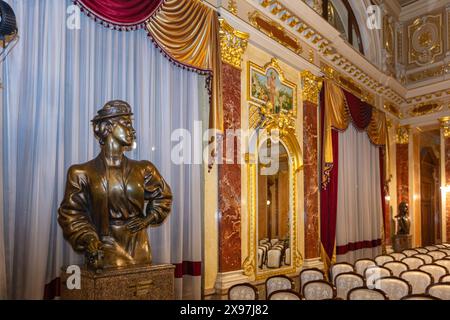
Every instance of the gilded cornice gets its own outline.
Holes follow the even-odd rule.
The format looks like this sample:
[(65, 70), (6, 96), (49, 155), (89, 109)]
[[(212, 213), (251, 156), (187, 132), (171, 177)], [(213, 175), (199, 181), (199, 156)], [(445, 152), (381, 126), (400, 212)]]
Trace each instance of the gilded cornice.
[(313, 74), (310, 71), (306, 70), (301, 73), (302, 81), (302, 96), (304, 101), (308, 101), (314, 104), (318, 105), (318, 103), (320, 91), (322, 87), (323, 81), (322, 77), (317, 76)]

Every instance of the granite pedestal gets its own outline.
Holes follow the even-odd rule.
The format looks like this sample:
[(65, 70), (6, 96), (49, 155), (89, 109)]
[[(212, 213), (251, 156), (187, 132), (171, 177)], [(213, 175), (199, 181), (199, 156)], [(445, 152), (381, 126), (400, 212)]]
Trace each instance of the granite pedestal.
[(395, 252), (400, 252), (406, 249), (408, 249), (412, 248), (412, 235), (394, 235), (393, 240), (393, 248)]
[(102, 273), (97, 273), (80, 266), (81, 272), (81, 288), (70, 290), (67, 286), (67, 280), (72, 274), (66, 274), (67, 268), (62, 268), (61, 279), (61, 299), (66, 300), (174, 300), (174, 273), (175, 265), (146, 265), (104, 269)]

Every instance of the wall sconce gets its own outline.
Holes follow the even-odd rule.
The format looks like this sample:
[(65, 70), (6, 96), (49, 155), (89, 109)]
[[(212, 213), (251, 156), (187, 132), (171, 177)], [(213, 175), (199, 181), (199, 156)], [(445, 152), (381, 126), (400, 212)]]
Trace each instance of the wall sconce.
[(390, 202), (391, 198), (390, 195), (386, 195), (385, 197), (385, 201), (388, 202)]

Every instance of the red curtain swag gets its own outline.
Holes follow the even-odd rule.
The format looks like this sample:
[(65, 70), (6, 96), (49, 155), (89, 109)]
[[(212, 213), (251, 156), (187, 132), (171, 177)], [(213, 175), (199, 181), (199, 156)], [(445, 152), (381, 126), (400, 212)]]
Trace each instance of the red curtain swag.
[(133, 30), (144, 27), (146, 22), (159, 8), (163, 2), (163, 0), (74, 0), (74, 3), (77, 5), (90, 16), (115, 29), (126, 30)]

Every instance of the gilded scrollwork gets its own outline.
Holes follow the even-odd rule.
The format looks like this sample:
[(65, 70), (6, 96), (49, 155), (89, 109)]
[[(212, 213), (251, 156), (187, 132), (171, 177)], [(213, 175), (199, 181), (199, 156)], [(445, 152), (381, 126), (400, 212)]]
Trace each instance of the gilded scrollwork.
[(222, 61), (231, 65), (241, 70), (242, 57), (248, 45), (249, 34), (236, 30), (223, 19), (219, 19), (220, 25), (220, 33), (221, 57)]
[(301, 73), (302, 81), (302, 96), (304, 101), (308, 101), (314, 104), (318, 105), (319, 96), (323, 83), (322, 77), (317, 76), (313, 74), (308, 70), (306, 70)]

